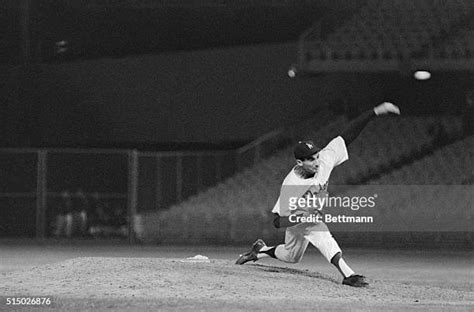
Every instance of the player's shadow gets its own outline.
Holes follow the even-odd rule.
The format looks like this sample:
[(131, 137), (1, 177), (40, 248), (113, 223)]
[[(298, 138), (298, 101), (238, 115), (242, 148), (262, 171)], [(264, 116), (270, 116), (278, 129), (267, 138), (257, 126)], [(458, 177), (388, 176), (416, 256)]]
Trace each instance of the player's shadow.
[(252, 267), (253, 266), (260, 270), (273, 273), (279, 273), (297, 275), (301, 275), (313, 278), (321, 279), (339, 284), (340, 282), (330, 277), (317, 272), (311, 271), (307, 269), (305, 270), (298, 269), (285, 267), (271, 266), (259, 264), (252, 264)]

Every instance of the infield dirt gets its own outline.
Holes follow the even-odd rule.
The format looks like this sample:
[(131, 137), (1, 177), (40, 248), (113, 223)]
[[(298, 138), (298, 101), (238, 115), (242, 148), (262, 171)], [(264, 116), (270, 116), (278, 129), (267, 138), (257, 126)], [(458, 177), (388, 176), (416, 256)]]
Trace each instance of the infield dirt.
[[(411, 310), (440, 311), (449, 310), (471, 311), (474, 307), (473, 284), (456, 287), (434, 283), (423, 284), (369, 279), (370, 286), (366, 288), (355, 288), (344, 286), (332, 276), (305, 269), (291, 268), (285, 265), (251, 264), (239, 266), (228, 260), (213, 260), (209, 263), (196, 263), (184, 262), (180, 259), (108, 257), (79, 257), (63, 261), (10, 272), (3, 272), (0, 276), (0, 291), (3, 296), (51, 296), (53, 304), (49, 307), (31, 307), (35, 311), (43, 310), (96, 311), (194, 310), (217, 311), (248, 310), (288, 311), (292, 310), (357, 311), (400, 311)], [(5, 305), (5, 297), (3, 297), (2, 308), (26, 310), (30, 307), (19, 306), (14, 307)]]

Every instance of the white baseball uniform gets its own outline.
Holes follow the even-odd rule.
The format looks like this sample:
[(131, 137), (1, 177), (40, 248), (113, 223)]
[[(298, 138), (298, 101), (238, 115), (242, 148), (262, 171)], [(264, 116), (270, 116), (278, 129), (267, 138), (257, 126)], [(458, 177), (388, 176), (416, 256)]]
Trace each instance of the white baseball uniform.
[[(272, 211), (273, 212), (283, 217), (290, 216), (292, 212), (287, 201), (289, 197), (302, 197), (307, 195), (309, 190), (313, 195), (327, 190), (328, 182), (332, 169), (348, 160), (348, 152), (343, 138), (338, 136), (319, 152), (319, 165), (317, 173), (313, 177), (305, 179), (297, 175), (294, 167), (289, 173), (283, 181), (279, 198)], [(330, 263), (332, 257), (342, 250), (332, 236), (327, 227), (323, 222), (317, 222), (315, 223), (300, 223), (294, 226), (286, 228), (285, 239), (285, 244), (277, 246), (275, 252), (275, 256), (280, 260), (291, 263), (300, 262), (309, 242), (317, 248)]]

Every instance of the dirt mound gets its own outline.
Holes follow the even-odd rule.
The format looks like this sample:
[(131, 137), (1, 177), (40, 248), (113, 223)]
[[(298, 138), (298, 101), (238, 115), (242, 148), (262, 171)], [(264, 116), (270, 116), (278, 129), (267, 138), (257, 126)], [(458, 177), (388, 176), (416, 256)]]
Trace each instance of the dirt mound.
[(254, 264), (239, 266), (228, 260), (212, 260), (208, 263), (184, 262), (180, 259), (142, 258), (126, 258), (84, 257), (36, 267), (26, 270), (3, 273), (0, 277), (0, 292), (6, 296), (50, 296), (57, 309), (103, 309), (112, 308), (116, 310), (143, 309), (186, 310), (204, 309), (209, 310), (258, 310), (333, 309), (372, 310), (377, 311), (382, 308), (392, 310), (418, 309), (430, 311), (448, 309), (471, 310), (474, 305), (473, 287), (454, 290), (449, 287), (370, 280), (370, 287), (361, 289), (341, 285), (340, 280), (315, 272), (284, 267)]

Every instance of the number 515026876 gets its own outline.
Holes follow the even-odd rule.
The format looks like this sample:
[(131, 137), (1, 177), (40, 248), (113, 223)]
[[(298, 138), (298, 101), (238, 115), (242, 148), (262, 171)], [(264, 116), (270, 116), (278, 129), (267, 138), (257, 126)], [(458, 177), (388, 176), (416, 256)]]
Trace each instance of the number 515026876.
[(6, 297), (6, 305), (51, 305), (51, 299), (48, 297)]

